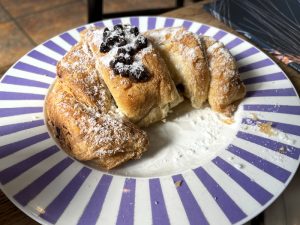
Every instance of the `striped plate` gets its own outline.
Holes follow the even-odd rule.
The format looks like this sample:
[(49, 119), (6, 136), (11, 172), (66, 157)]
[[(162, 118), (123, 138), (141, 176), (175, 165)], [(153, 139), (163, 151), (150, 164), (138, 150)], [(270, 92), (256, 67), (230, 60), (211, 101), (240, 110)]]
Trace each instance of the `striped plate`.
[[(273, 126), (277, 129), (280, 135), (268, 136), (252, 129), (242, 129), (243, 126), (253, 126), (257, 121), (249, 116), (242, 119), (237, 132), (229, 146), (207, 162), (174, 175), (145, 178), (118, 176), (95, 170), (71, 158), (58, 148), (54, 140), (50, 137), (44, 120), (43, 109), (44, 98), (55, 77), (55, 65), (79, 38), (79, 32), (88, 26), (83, 26), (69, 31), (55, 37), (38, 46), (23, 57), (10, 68), (1, 80), (0, 87), (0, 174), (1, 188), (11, 201), (32, 218), (43, 224), (114, 224), (159, 225), (176, 224), (180, 225), (191, 224), (241, 224), (251, 219), (273, 202), (289, 183), (299, 165), (300, 143), (300, 108), (299, 99), (293, 86), (278, 66), (262, 52), (244, 40), (217, 28), (195, 22), (180, 19), (157, 17), (131, 17), (95, 22), (96, 26), (108, 26), (119, 23), (129, 23), (139, 27), (142, 32), (150, 29), (182, 25), (194, 33), (209, 35), (223, 42), (236, 58), (242, 78), (247, 87), (247, 96), (239, 107), (247, 116), (254, 112), (263, 115), (264, 122), (271, 121)], [(173, 184), (178, 180), (182, 181), (180, 186)], [(243, 169), (237, 167), (238, 164), (243, 165)]]

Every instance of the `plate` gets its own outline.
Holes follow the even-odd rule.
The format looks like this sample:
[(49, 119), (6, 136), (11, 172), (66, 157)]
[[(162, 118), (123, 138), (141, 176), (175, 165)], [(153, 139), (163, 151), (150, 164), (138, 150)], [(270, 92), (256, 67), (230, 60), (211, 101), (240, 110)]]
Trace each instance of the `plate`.
[[(148, 224), (243, 224), (265, 209), (276, 199), (289, 183), (298, 167), (300, 150), (300, 102), (294, 87), (278, 66), (265, 54), (244, 40), (217, 28), (187, 20), (159, 17), (128, 17), (96, 22), (95, 26), (109, 26), (120, 23), (132, 24), (139, 27), (141, 31), (163, 27), (182, 26), (195, 33), (211, 36), (224, 43), (237, 60), (241, 77), (247, 87), (247, 96), (240, 105), (231, 129), (225, 132), (225, 140), (216, 151), (194, 147), (195, 157), (199, 154), (206, 159), (180, 165), (180, 155), (177, 162), (179, 166), (169, 170), (157, 170), (150, 174), (136, 173), (139, 169), (138, 164), (130, 164), (110, 173), (101, 171), (73, 159), (61, 150), (49, 133), (44, 118), (43, 108), (45, 96), (56, 75), (55, 65), (63, 56), (79, 39), (79, 32), (90, 25), (83, 26), (63, 33), (36, 47), (12, 66), (1, 79), (0, 88), (0, 173), (1, 189), (11, 201), (25, 213), (42, 224)], [(181, 125), (167, 128), (168, 132), (174, 133), (170, 143), (177, 139), (186, 139), (188, 134), (196, 135), (189, 145), (206, 133), (200, 116), (195, 116), (196, 129), (179, 136), (179, 130), (190, 130), (185, 125), (189, 114), (183, 113), (180, 117)], [(166, 124), (176, 123), (175, 118), (167, 120)], [(191, 150), (183, 148), (183, 154), (188, 155)], [(164, 146), (156, 145), (158, 153)], [(151, 163), (153, 155), (147, 156)], [(127, 169), (136, 166), (134, 170)], [(162, 161), (159, 165), (164, 168)]]

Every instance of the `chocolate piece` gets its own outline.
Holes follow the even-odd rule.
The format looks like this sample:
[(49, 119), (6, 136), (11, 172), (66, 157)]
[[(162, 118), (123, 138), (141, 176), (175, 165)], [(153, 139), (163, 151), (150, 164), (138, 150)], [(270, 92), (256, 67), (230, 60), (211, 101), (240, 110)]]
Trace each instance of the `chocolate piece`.
[(109, 52), (113, 47), (116, 48), (117, 46), (117, 53), (114, 57), (109, 63), (110, 68), (112, 69), (115, 75), (120, 75), (123, 77), (129, 77), (136, 82), (140, 82), (148, 80), (150, 76), (149, 72), (142, 65), (134, 65), (134, 55), (140, 50), (147, 47), (149, 41), (144, 36), (140, 35), (138, 27), (131, 27), (130, 25), (126, 25), (116, 24), (111, 31), (106, 27), (103, 32), (103, 42), (100, 47), (100, 51), (104, 53)]
[(135, 42), (136, 49), (139, 50), (140, 50), (147, 47), (148, 43), (147, 39), (143, 36), (142, 35), (138, 36), (138, 37)]
[(131, 72), (130, 76), (136, 80), (139, 81), (147, 81), (150, 77), (148, 71), (147, 72), (145, 68), (136, 68), (135, 70), (131, 70)]
[(100, 48), (100, 52), (105, 53), (109, 52), (111, 49), (107, 44), (106, 42), (102, 42)]
[(109, 37), (110, 32), (108, 28), (106, 27), (104, 30), (103, 34), (103, 38), (105, 41), (108, 35)]
[(119, 38), (118, 43), (117, 47), (118, 46), (119, 47), (123, 46), (127, 44), (127, 40), (126, 42), (125, 38)]
[(132, 33), (136, 36), (138, 36), (139, 32), (139, 29), (137, 27), (133, 27), (131, 28), (130, 29), (130, 33)]

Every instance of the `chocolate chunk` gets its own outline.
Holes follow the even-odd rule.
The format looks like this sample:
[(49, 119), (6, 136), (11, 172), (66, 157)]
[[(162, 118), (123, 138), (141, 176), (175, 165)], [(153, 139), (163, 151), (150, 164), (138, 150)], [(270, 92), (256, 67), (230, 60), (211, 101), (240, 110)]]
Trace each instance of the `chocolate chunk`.
[(127, 53), (124, 55), (125, 63), (126, 64), (132, 64), (133, 62), (133, 57)]
[(119, 63), (115, 64), (115, 68), (113, 70), (115, 74), (118, 74), (122, 76), (123, 77), (128, 77), (130, 74), (130, 67), (127, 65), (122, 64), (124, 63), (117, 62)]
[(124, 56), (117, 56), (115, 59), (116, 61), (121, 63), (125, 63), (125, 59)]
[(130, 55), (126, 54), (124, 56), (118, 55), (120, 56), (117, 56), (115, 60), (118, 62), (126, 64), (132, 64), (133, 60), (133, 59)]
[(120, 74), (119, 71), (119, 69), (115, 67), (114, 69), (113, 67), (113, 71), (115, 75)]
[(114, 69), (117, 62), (116, 58), (115, 60), (114, 58), (113, 60), (111, 60), (109, 64), (110, 66), (110, 68)]
[(107, 45), (112, 46), (118, 41), (118, 36), (110, 36), (108, 37), (107, 37), (106, 41)]
[(120, 24), (116, 24), (118, 25), (114, 25), (114, 30), (123, 30), (123, 26)]
[(145, 37), (141, 35), (139, 36), (138, 37), (135, 42), (135, 46), (137, 50), (140, 50), (147, 47), (148, 43), (147, 37), (146, 39)]
[(127, 52), (128, 51), (124, 48), (118, 48), (117, 53), (118, 55), (123, 54), (125, 55)]
[(135, 70), (131, 70), (131, 72), (130, 76), (134, 79), (138, 81), (147, 81), (150, 77), (149, 73), (148, 72), (145, 68), (136, 68)]
[(106, 27), (104, 30), (103, 35), (103, 39), (106, 40), (106, 39), (109, 35), (110, 34), (110, 30)]
[(123, 37), (119, 38), (118, 43), (117, 47), (118, 46), (119, 47), (123, 46), (127, 44), (127, 40), (126, 42), (125, 38), (121, 38)]
[(130, 27), (130, 31), (129, 29), (130, 33), (131, 33), (135, 35), (136, 36), (138, 36), (139, 32), (139, 29), (136, 27), (132, 27), (131, 29)]
[(100, 51), (101, 53), (105, 53), (109, 52), (111, 48), (108, 46), (106, 42), (102, 42), (100, 47)]
[(132, 56), (135, 54), (135, 49), (131, 46), (127, 46), (126, 49), (128, 54)]
[[(138, 27), (134, 27), (125, 25), (118, 24), (113, 27), (113, 30), (109, 30), (108, 28), (104, 28), (103, 41), (100, 48), (100, 52), (108, 52), (114, 47), (118, 47), (117, 54), (109, 63), (110, 68), (112, 69), (115, 75), (119, 75), (123, 77), (128, 77), (135, 82), (140, 82), (147, 81), (150, 77), (148, 70), (143, 66), (138, 64), (134, 64), (134, 56), (136, 52), (148, 46), (148, 40), (144, 36), (140, 35)], [(133, 37), (132, 41), (128, 40)], [(135, 38), (130, 34), (134, 34)]]
[(123, 66), (125, 67), (119, 68), (119, 74), (123, 77), (129, 77), (130, 73), (130, 70), (128, 65)]

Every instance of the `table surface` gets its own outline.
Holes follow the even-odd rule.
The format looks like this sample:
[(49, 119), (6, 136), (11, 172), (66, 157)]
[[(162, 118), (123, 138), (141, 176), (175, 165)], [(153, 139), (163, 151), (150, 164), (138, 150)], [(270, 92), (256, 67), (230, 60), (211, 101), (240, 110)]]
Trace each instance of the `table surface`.
[[(216, 19), (204, 10), (203, 11), (202, 5), (209, 1), (203, 1), (198, 3), (197, 3), (172, 11), (162, 14), (162, 16), (166, 16), (187, 19), (207, 24), (217, 27), (232, 33), (244, 39), (246, 39), (237, 33), (227, 26)], [(33, 220), (22, 212), (8, 200), (8, 199), (0, 190), (0, 224), (4, 225), (8, 225), (12, 224), (17, 225), (34, 225), (38, 223)], [(282, 69), (289, 77), (296, 88), (298, 93), (300, 93), (300, 74), (287, 66), (270, 55), (269, 55), (273, 60), (277, 62)]]

